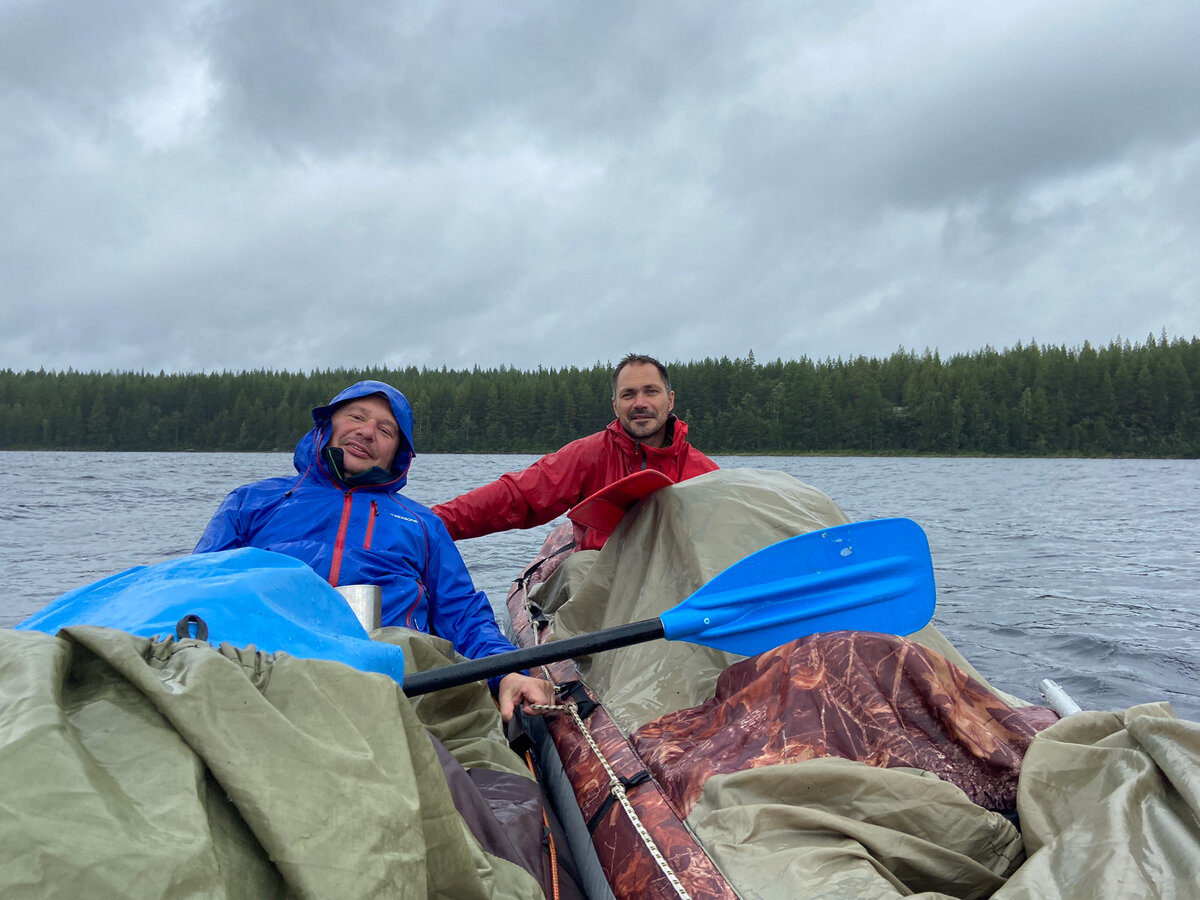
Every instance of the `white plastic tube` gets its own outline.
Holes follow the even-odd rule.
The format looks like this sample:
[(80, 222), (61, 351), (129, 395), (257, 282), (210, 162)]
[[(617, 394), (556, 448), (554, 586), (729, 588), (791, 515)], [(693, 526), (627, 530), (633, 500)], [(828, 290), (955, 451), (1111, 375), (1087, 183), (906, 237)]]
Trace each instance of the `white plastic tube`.
[(1050, 705), (1062, 718), (1082, 711), (1080, 707), (1059, 684), (1050, 679), (1043, 679), (1039, 685), (1042, 695)]

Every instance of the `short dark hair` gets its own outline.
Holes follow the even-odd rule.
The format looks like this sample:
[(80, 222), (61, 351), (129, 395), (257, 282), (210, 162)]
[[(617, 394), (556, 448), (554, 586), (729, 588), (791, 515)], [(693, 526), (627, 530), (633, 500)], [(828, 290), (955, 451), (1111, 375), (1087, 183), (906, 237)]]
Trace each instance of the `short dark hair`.
[(611, 378), (613, 396), (615, 397), (617, 380), (622, 369), (629, 365), (653, 365), (658, 371), (663, 381), (665, 390), (669, 393), (671, 390), (669, 374), (665, 366), (656, 359), (648, 355), (634, 354), (629, 354), (620, 360), (614, 369)]

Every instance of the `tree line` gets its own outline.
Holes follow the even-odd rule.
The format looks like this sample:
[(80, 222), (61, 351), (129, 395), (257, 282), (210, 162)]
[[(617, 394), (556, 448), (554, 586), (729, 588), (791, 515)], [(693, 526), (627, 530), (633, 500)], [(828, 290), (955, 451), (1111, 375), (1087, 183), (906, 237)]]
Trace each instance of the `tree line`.
[[(1165, 333), (1139, 344), (1116, 340), (1105, 347), (1022, 345), (1000, 351), (990, 348), (944, 359), (934, 350), (919, 354), (902, 348), (885, 359), (868, 358), (758, 362), (753, 356), (669, 363), (678, 414), (690, 425), (692, 442), (709, 454), (806, 453), (1132, 456), (1200, 457), (1200, 339), (1169, 339)], [(264, 370), (194, 374), (0, 370), (0, 450), (179, 451), (288, 451), (311, 425), (310, 410), (363, 377), (387, 381), (404, 392), (414, 407), (417, 452), (546, 452), (605, 426), (612, 419), (610, 365), (598, 362), (589, 368), (488, 369), (406, 368), (336, 369), (302, 374)]]

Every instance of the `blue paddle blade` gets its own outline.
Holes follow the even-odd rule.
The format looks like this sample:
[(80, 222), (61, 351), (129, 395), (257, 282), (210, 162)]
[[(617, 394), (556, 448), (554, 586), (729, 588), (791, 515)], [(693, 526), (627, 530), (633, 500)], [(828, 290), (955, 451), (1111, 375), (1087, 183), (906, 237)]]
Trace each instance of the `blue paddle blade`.
[(804, 534), (766, 547), (727, 568), (660, 618), (667, 638), (705, 645), (750, 657), (809, 634), (840, 630), (862, 630), (905, 635), (923, 628), (933, 617), (936, 589), (927, 538), (918, 524), (902, 517), (853, 523)]

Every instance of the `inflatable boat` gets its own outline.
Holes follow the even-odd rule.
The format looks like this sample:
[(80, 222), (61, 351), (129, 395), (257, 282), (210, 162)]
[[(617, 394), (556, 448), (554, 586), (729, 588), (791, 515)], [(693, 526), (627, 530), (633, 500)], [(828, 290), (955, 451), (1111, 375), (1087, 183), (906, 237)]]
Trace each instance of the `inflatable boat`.
[[(995, 690), (932, 624), (905, 632), (886, 625), (878, 630), (819, 631), (751, 656), (690, 642), (649, 642), (547, 663), (536, 670), (558, 686), (559, 709), (523, 720), (542, 780), (566, 827), (588, 896), (624, 898), (985, 897), (1185, 897), (1200, 884), (1200, 725), (1175, 719), (1168, 704), (1149, 704), (1118, 712), (1071, 712), (1069, 698), (1055, 697), (1059, 712)], [(613, 532), (602, 550), (574, 552), (570, 525), (558, 528), (516, 581), (506, 603), (518, 646), (546, 646), (660, 615), (738, 561), (786, 540), (844, 526), (848, 518), (827, 495), (782, 473), (742, 469), (711, 473), (649, 494), (613, 520)]]
[(0, 632), (0, 896), (174, 897), (735, 898), (1069, 898), (1192, 897), (1200, 878), (1200, 725), (1176, 718), (1167, 703), (1065, 715), (994, 689), (928, 621), (931, 584), (904, 523), (852, 523), (828, 496), (781, 473), (742, 469), (717, 472), (621, 500), (604, 549), (574, 552), (570, 524), (556, 531), (515, 583), (507, 603), (517, 643), (535, 656), (530, 670), (557, 685), (557, 702), (506, 736), (486, 688), (443, 639), (398, 628), (364, 629), (337, 593), (303, 565), (263, 551), (232, 551), (131, 570), (65, 596), (17, 628)]

